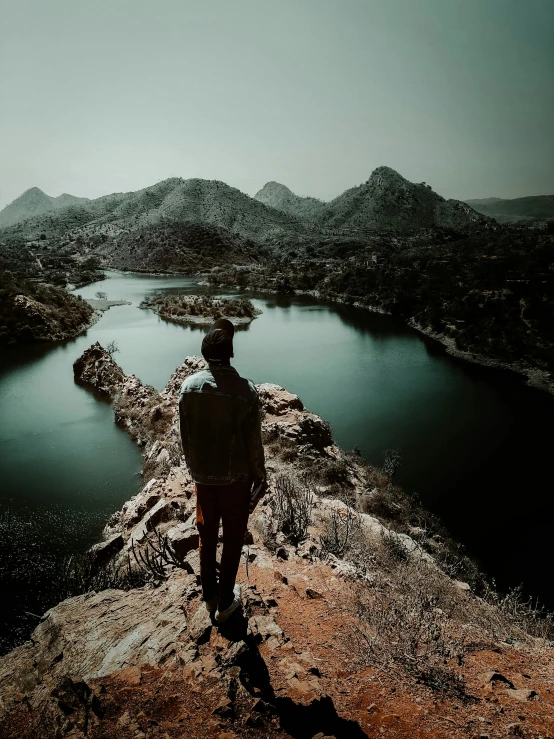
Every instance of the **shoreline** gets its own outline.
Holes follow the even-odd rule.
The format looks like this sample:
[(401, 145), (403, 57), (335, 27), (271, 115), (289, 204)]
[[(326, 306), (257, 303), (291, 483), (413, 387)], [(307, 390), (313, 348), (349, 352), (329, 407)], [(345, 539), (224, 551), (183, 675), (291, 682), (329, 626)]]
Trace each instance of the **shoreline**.
[(546, 371), (527, 366), (523, 363), (510, 363), (483, 355), (475, 354), (458, 349), (455, 345), (454, 339), (441, 334), (437, 334), (428, 329), (421, 326), (411, 319), (407, 323), (407, 324), (426, 336), (440, 343), (445, 349), (448, 354), (457, 358), (462, 359), (475, 364), (496, 369), (507, 370), (519, 375), (523, 375), (527, 380), (525, 384), (529, 387), (544, 391), (554, 396), (554, 380), (549, 379), (550, 373)]
[[(433, 332), (429, 329), (423, 327), (410, 318), (403, 321), (407, 325), (431, 339), (441, 344), (449, 355), (481, 366), (510, 371), (525, 378), (525, 385), (554, 395), (554, 379), (549, 378), (550, 372), (531, 367), (521, 362), (507, 362), (480, 354), (475, 354), (461, 350), (456, 347), (452, 338)], [(197, 284), (206, 287), (211, 287), (216, 290), (225, 287), (248, 292), (261, 292), (288, 295), (292, 298), (296, 295), (308, 295), (328, 302), (349, 305), (385, 315), (393, 315), (389, 312), (376, 306), (371, 306), (358, 301), (348, 301), (342, 296), (333, 297), (321, 294), (318, 290), (296, 290), (292, 293), (280, 293), (274, 288), (267, 287), (263, 288), (243, 287), (231, 284), (212, 285), (205, 279)], [(112, 271), (122, 274), (130, 274), (160, 276), (178, 276), (194, 278), (205, 278), (210, 274), (205, 272), (192, 274), (177, 272), (148, 272), (125, 270), (107, 267)]]
[[(159, 310), (152, 306), (145, 306), (142, 308), (151, 310), (164, 320), (183, 325), (187, 325), (210, 326), (216, 319), (212, 316), (179, 316), (171, 314), (165, 315), (161, 314)], [(251, 317), (230, 317), (228, 320), (235, 326), (242, 326), (249, 325), (257, 316)]]
[[(527, 379), (524, 385), (554, 395), (554, 378), (550, 379), (550, 372), (531, 367), (522, 362), (507, 362), (480, 354), (475, 354), (458, 349), (455, 345), (453, 338), (438, 334), (422, 326), (411, 319), (402, 319), (405, 324), (442, 345), (445, 349), (446, 353), (456, 358), (486, 367), (510, 371)], [(254, 288), (228, 284), (218, 286), (254, 292), (267, 292), (273, 294), (280, 294), (292, 297), (296, 295), (308, 295), (324, 301), (346, 305), (385, 315), (394, 315), (379, 307), (365, 304), (358, 301), (348, 301), (342, 296), (335, 297), (323, 295), (317, 290), (296, 290), (292, 293), (281, 293), (273, 288)]]

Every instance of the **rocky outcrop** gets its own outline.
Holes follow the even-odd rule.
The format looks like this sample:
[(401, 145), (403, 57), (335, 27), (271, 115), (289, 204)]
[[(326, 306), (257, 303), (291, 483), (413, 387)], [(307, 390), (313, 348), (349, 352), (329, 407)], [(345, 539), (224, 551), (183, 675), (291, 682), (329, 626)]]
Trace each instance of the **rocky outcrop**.
[[(467, 584), (452, 581), (421, 546), (424, 529), (412, 527), (413, 536), (393, 530), (377, 517), (360, 511), (355, 502), (377, 490), (378, 474), (353, 455), (347, 459), (333, 441), (328, 425), (305, 409), (299, 397), (274, 384), (259, 385), (268, 470), (274, 490), (252, 515), (240, 572), (243, 608), (226, 626), (216, 629), (201, 601), (193, 483), (179, 454), (172, 446), (176, 432), (176, 396), (184, 377), (204, 366), (203, 360), (188, 356), (160, 393), (124, 373), (98, 343), (75, 362), (75, 378), (113, 399), (115, 418), (142, 446), (145, 470), (155, 469), (144, 486), (106, 525), (104, 542), (93, 548), (92, 557), (120, 576), (120, 585), (71, 597), (46, 613), (29, 641), (0, 660), (0, 737), (24, 739), (34, 737), (171, 739), (309, 737), (345, 739), (383, 735), (399, 737), (468, 737), (477, 725), (490, 727), (491, 735), (504, 736), (516, 726), (546, 736), (552, 711), (552, 649), (543, 641), (540, 653), (493, 640), (489, 623), (500, 633), (504, 625), (495, 611), (473, 595)], [(286, 494), (294, 497), (294, 517), (310, 512), (301, 536), (292, 538), (283, 520)], [(340, 460), (345, 499), (328, 496), (335, 488), (320, 475), (331, 464), (335, 480)], [(132, 570), (143, 579), (125, 579)]]

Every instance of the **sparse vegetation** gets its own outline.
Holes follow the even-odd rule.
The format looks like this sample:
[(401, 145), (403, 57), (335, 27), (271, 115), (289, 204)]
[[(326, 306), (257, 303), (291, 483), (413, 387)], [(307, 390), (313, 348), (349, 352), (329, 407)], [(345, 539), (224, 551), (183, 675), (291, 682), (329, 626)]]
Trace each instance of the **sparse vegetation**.
[(192, 571), (192, 569), (175, 551), (166, 535), (161, 534), (157, 528), (151, 526), (145, 537), (145, 545), (140, 547), (131, 542), (131, 549), (137, 570), (145, 578), (157, 582), (166, 579), (169, 570), (175, 567)]
[(131, 552), (124, 558), (113, 557), (106, 562), (99, 562), (94, 551), (87, 551), (79, 555), (74, 555), (68, 558), (58, 585), (60, 600), (93, 591), (99, 592), (108, 589), (128, 590), (141, 587), (150, 582), (157, 583), (166, 579), (171, 568), (190, 569), (182, 559), (178, 557), (166, 535), (161, 534), (156, 528), (150, 527), (140, 548), (135, 542), (131, 542)]
[(114, 354), (120, 351), (119, 347), (117, 343), (115, 340), (111, 340), (106, 346), (106, 351), (110, 357), (111, 358), (113, 358)]
[(451, 663), (462, 660), (466, 644), (466, 631), (460, 629), (455, 613), (457, 609), (456, 599), (442, 590), (437, 591), (431, 586), (433, 578), (426, 565), (407, 561), (397, 566), (393, 581), (387, 585), (386, 576), (376, 572), (376, 580), (371, 588), (360, 587), (357, 592), (355, 605), (357, 621), (354, 627), (358, 655), (361, 660), (386, 666), (400, 666), (419, 677), (432, 674), (435, 669), (445, 670), (448, 664), (450, 679), (445, 682), (449, 685), (458, 683), (453, 678)]
[(62, 599), (94, 591), (98, 592), (108, 589), (115, 589), (128, 590), (145, 585), (148, 580), (148, 573), (143, 569), (134, 567), (129, 556), (123, 563), (119, 563), (113, 558), (105, 563), (99, 563), (94, 553), (88, 551), (68, 558), (58, 585), (60, 591), (58, 595)]
[(336, 557), (341, 558), (345, 557), (352, 549), (354, 541), (360, 533), (360, 520), (358, 516), (348, 508), (344, 510), (334, 509), (332, 513), (326, 530), (320, 535), (320, 555), (323, 560), (327, 559), (330, 554)]

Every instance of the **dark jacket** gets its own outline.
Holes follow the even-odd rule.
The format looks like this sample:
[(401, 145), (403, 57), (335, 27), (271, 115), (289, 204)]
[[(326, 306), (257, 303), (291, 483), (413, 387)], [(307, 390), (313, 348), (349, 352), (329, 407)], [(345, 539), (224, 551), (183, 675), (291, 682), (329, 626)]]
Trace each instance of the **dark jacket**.
[(193, 480), (198, 483), (220, 485), (249, 479), (258, 480), (266, 476), (262, 441), (259, 397), (252, 382), (240, 376), (234, 368), (229, 366), (211, 366), (190, 376), (182, 384), (179, 397), (179, 415), (181, 440), (186, 462)]

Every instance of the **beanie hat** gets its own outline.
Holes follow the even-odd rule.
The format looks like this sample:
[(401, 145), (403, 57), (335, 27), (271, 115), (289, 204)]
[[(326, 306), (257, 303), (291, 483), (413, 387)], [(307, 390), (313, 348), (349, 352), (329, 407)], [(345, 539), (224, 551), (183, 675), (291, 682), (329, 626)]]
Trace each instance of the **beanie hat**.
[(220, 363), (228, 361), (233, 355), (233, 346), (234, 326), (228, 319), (218, 319), (212, 326), (204, 338), (202, 342), (201, 352), (205, 360), (211, 363)]

